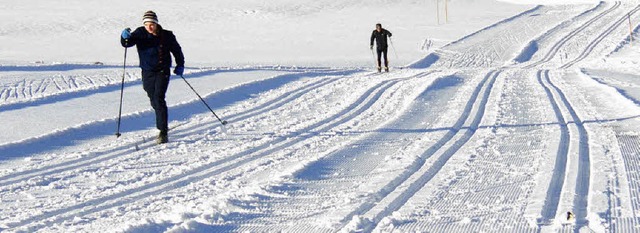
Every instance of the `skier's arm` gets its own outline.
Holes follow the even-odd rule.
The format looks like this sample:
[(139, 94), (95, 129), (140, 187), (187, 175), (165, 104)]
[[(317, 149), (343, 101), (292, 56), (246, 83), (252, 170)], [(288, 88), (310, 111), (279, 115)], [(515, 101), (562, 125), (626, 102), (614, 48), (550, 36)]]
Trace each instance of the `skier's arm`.
[[(137, 44), (137, 38), (139, 38), (141, 33), (139, 30), (141, 29), (139, 28), (134, 31), (130, 33), (129, 38), (126, 39), (121, 36), (120, 38), (121, 40), (121, 45), (124, 47), (131, 47)], [(123, 34), (124, 36), (124, 33)]]
[(184, 67), (184, 63), (185, 63), (183, 52), (182, 53), (181, 47), (177, 41), (177, 40), (174, 34), (172, 33), (170, 33), (171, 40), (171, 44), (170, 51), (173, 55), (176, 61), (176, 67)]
[(131, 47), (135, 45), (130, 38), (128, 39), (121, 38), (121, 45), (124, 47)]
[(374, 42), (375, 36), (375, 32), (376, 31), (372, 32), (370, 40), (370, 46), (372, 47)]
[(127, 28), (123, 30), (120, 37), (121, 45), (124, 47), (130, 47), (128, 42), (131, 37), (131, 33), (130, 28)]
[(388, 37), (390, 37), (392, 36), (392, 33), (391, 32), (387, 30), (386, 33), (387, 31)]

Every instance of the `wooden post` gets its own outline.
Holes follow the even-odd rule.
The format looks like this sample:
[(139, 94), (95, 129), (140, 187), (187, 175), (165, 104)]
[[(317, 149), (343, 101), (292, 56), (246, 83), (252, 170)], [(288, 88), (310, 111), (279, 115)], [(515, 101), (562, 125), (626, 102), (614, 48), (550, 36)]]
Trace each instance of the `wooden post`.
[(448, 24), (448, 0), (444, 0), (445, 2), (445, 24)]
[(439, 6), (439, 1), (441, 0), (436, 0), (436, 6), (437, 24), (440, 25), (440, 21)]

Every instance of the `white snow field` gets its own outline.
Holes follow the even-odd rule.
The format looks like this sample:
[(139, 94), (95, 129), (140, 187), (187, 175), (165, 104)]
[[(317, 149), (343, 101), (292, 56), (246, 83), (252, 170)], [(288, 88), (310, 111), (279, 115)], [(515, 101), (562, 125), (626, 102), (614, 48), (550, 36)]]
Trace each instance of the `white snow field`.
[[(357, 1), (302, 0), (192, 1), (23, 1), (5, 2), (0, 10), (0, 143), (0, 232), (581, 232), (640, 232), (640, 36), (640, 1), (450, 0), (447, 15), (441, 0), (440, 23), (436, 14), (436, 1), (389, 0)], [(143, 12), (155, 9), (164, 27), (175, 32), (188, 61), (185, 77), (227, 125), (223, 127), (181, 78), (173, 76), (167, 95), (171, 128), (167, 144), (155, 145), (154, 115), (141, 85), (136, 49), (129, 49), (126, 69), (118, 37), (122, 28), (139, 26)], [(393, 32), (390, 73), (375, 73), (368, 39), (377, 21)], [(121, 84), (124, 78), (124, 103), (120, 138), (115, 136)]]

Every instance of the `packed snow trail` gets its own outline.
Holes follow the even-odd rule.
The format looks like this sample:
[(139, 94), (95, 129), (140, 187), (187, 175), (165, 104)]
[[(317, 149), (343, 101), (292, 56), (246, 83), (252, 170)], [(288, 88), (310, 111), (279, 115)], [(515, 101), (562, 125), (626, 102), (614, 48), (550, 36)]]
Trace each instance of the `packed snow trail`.
[[(126, 157), (129, 157), (133, 148), (132, 144), (122, 146), (116, 145), (116, 148), (110, 148), (107, 150), (100, 148), (92, 152), (96, 154), (87, 158), (85, 155), (84, 158), (69, 162), (62, 163), (61, 165), (51, 166), (36, 170), (47, 171), (43, 174), (38, 173), (34, 174), (33, 169), (27, 169), (24, 173), (28, 174), (28, 176), (12, 182), (3, 184), (13, 184), (39, 178), (42, 175), (62, 174), (61, 171), (69, 171), (76, 172), (78, 168), (82, 168), (82, 170), (88, 169), (90, 171), (94, 171), (91, 165), (97, 162), (101, 162), (102, 164), (106, 161), (111, 162), (110, 160), (115, 160), (113, 166), (121, 165), (122, 159), (131, 159)], [(252, 114), (259, 114), (259, 112), (250, 110), (236, 117), (235, 118), (232, 114), (229, 119), (232, 120), (241, 120), (243, 117), (246, 118)], [(256, 108), (259, 110), (268, 110), (269, 105), (278, 105), (281, 101), (271, 101), (271, 103), (265, 104)], [(282, 77), (288, 82), (293, 78), (307, 76), (304, 74), (300, 75)], [(211, 126), (207, 127), (206, 125), (199, 124), (195, 126), (203, 130), (208, 128), (212, 128)], [(260, 85), (260, 88), (267, 88), (264, 90), (269, 90), (269, 85)], [(268, 80), (276, 84), (281, 83), (276, 79)], [(248, 89), (256, 90), (252, 85), (248, 85)], [(17, 177), (13, 174), (5, 178)], [(184, 129), (180, 128), (180, 130), (194, 130), (188, 128)], [(102, 126), (102, 123), (97, 123), (96, 126)], [(231, 96), (226, 100), (232, 100), (229, 98), (236, 98)], [(67, 167), (70, 163), (74, 166)], [(63, 166), (62, 170), (56, 169)], [(320, 85), (315, 85), (315, 87), (321, 86), (323, 83)], [(309, 75), (313, 77), (314, 73)], [(303, 88), (303, 94), (306, 88)], [(89, 151), (88, 155), (92, 155)], [(11, 151), (10, 148), (6, 151)], [(329, 74), (330, 72), (323, 74)], [(177, 108), (172, 110), (178, 110)], [(134, 136), (133, 140), (136, 140)], [(92, 159), (88, 161), (84, 160)], [(241, 87), (240, 91), (242, 91)]]
[[(167, 183), (177, 182), (187, 184), (191, 182), (180, 182), (181, 177), (186, 179), (190, 175), (195, 175), (208, 169), (216, 167), (219, 164), (223, 164), (227, 161), (240, 160), (236, 163), (214, 171), (198, 177), (208, 177), (213, 174), (217, 174), (241, 164), (251, 162), (251, 161), (270, 154), (295, 143), (295, 141), (285, 141), (285, 139), (296, 135), (288, 133), (291, 136), (284, 135), (281, 137), (275, 138), (275, 140), (265, 142), (260, 146), (256, 146), (248, 147), (246, 151), (211, 164), (209, 164), (200, 169), (193, 170), (185, 175), (171, 178), (171, 179), (158, 182), (151, 185), (145, 185), (140, 190), (153, 189)], [(329, 129), (335, 125), (340, 124), (343, 120), (338, 121), (326, 126), (322, 126), (334, 120), (330, 119), (341, 119), (337, 117), (348, 113), (346, 120), (359, 115), (360, 111), (352, 112), (353, 106), (352, 106), (325, 121), (321, 121), (314, 125), (309, 126), (306, 128), (300, 129), (300, 133), (312, 131), (315, 129), (321, 130), (325, 129)], [(381, 88), (383, 90), (398, 82), (392, 79), (380, 83), (373, 88), (366, 92), (362, 98), (372, 95), (375, 97), (371, 100), (377, 100), (380, 92), (378, 90), (378, 94), (374, 94), (374, 90)], [(69, 211), (87, 206), (88, 204), (80, 204), (80, 205), (55, 211), (54, 214), (49, 214), (36, 218), (42, 219), (59, 215)], [(114, 166), (127, 166), (122, 163), (132, 159), (135, 161), (141, 157), (128, 158), (119, 156), (109, 156), (120, 161)], [(121, 194), (127, 196), (141, 191), (133, 191), (127, 192), (108, 197), (98, 202), (101, 203), (113, 199), (120, 199)], [(35, 218), (15, 224), (19, 225), (31, 222)], [(271, 148), (274, 143), (276, 144), (280, 143), (284, 145), (275, 148)], [(92, 168), (88, 167), (88, 172), (99, 172)], [(261, 152), (251, 156), (245, 157), (255, 152)], [(72, 179), (75, 175), (70, 176), (64, 179)], [(208, 128), (203, 126), (200, 130), (205, 130)], [(78, 171), (74, 170), (73, 174), (77, 174)], [(142, 197), (148, 196), (143, 192)], [(368, 104), (363, 106), (366, 107), (370, 105)], [(315, 85), (319, 87), (323, 85)], [(317, 128), (321, 126), (325, 128)], [(106, 167), (113, 167), (111, 166), (107, 165)], [(117, 202), (115, 206), (119, 205)], [(103, 163), (101, 166), (105, 166)], [(122, 159), (127, 159), (123, 161)]]
[[(596, 229), (604, 229), (601, 224), (606, 224), (606, 222), (589, 223), (589, 219), (593, 220), (593, 216), (588, 218), (590, 190), (590, 167), (589, 136), (583, 123), (561, 89), (552, 83), (549, 79), (549, 71), (538, 71), (539, 79), (544, 75), (546, 82), (538, 81), (546, 90), (554, 108), (562, 129), (556, 160), (556, 166), (549, 187), (545, 205), (542, 209), (542, 218), (537, 220), (544, 232), (558, 227), (556, 222), (567, 217), (564, 211), (571, 211), (576, 217), (575, 223), (563, 226), (565, 230), (575, 229), (577, 231), (585, 227), (592, 227)], [(459, 226), (451, 225), (442, 225), (446, 228), (431, 228), (440, 224), (429, 223), (416, 224), (406, 220), (396, 218), (385, 223), (379, 229), (384, 229), (405, 221), (409, 223), (403, 228), (397, 228), (403, 231), (431, 229), (437, 231), (466, 231), (474, 229), (480, 229), (484, 222), (481, 218), (466, 217), (461, 219), (452, 219), (461, 222)], [(588, 56), (601, 41), (604, 36), (610, 36), (615, 28), (619, 30), (619, 23), (615, 23), (610, 28), (606, 28), (600, 35), (592, 40), (587, 46), (584, 53), (579, 55), (576, 59), (561, 66), (567, 67)], [(529, 67), (534, 67), (549, 61), (553, 54), (558, 51), (564, 43), (574, 35), (576, 31), (572, 31), (568, 37), (563, 37), (556, 47), (552, 47), (552, 55)], [(442, 203), (443, 194), (431, 194), (437, 196), (438, 205), (455, 206), (455, 202), (450, 204)], [(442, 218), (438, 216), (431, 216), (432, 212), (427, 212), (425, 220)], [(569, 154), (571, 159), (567, 162), (564, 155), (570, 151), (574, 151)], [(440, 210), (435, 213), (451, 213), (453, 210)], [(516, 223), (517, 228), (523, 227), (523, 223)], [(506, 216), (522, 215), (522, 213), (514, 213)], [(495, 227), (495, 222), (484, 226)], [(621, 4), (616, 2), (612, 9), (616, 8)], [(433, 187), (431, 189), (442, 190), (442, 187)], [(427, 206), (416, 209), (432, 209)], [(565, 123), (565, 117), (572, 120)], [(589, 25), (594, 21), (588, 21), (585, 26)], [(451, 183), (457, 183), (456, 179), (452, 179)], [(407, 206), (412, 206), (411, 202), (407, 202)], [(551, 223), (551, 228), (544, 227)], [(526, 228), (522, 231), (533, 231)], [(630, 12), (635, 13), (636, 7)], [(513, 230), (515, 226), (507, 227)], [(565, 177), (570, 181), (564, 182)], [(558, 106), (563, 106), (561, 111)], [(532, 219), (528, 219), (530, 225)], [(595, 18), (600, 18), (602, 14)], [(560, 198), (560, 193), (564, 193)], [(611, 10), (603, 12), (607, 13)], [(457, 199), (453, 200), (462, 201)]]
[(373, 206), (366, 208), (357, 215), (366, 215), (368, 220), (371, 222), (369, 227), (372, 228), (378, 224), (383, 218), (397, 210), (410, 198), (433, 178), (448, 161), (475, 133), (484, 114), (486, 104), (492, 88), (495, 81), (500, 72), (490, 71), (479, 84), (471, 96), (461, 116), (454, 126), (452, 130), (435, 144), (418, 157), (418, 161), (413, 168), (406, 170), (399, 180), (394, 181), (394, 186), (406, 186), (391, 188), (394, 192), (383, 195), (380, 201), (376, 201), (375, 209)]
[[(290, 181), (285, 182), (283, 187), (276, 186), (269, 189), (269, 194), (263, 194), (257, 197), (261, 202), (256, 204), (264, 207), (260, 208), (266, 220), (275, 216), (279, 218), (301, 219), (299, 215), (310, 216), (323, 213), (319, 212), (307, 213), (298, 212), (301, 210), (310, 211), (315, 208), (309, 206), (304, 207), (305, 203), (294, 204), (297, 199), (306, 200), (313, 199), (324, 200), (325, 204), (331, 199), (326, 197), (336, 195), (324, 191), (342, 190), (341, 192), (357, 192), (364, 181), (365, 175), (383, 161), (388, 160), (383, 157), (386, 153), (367, 154), (367, 157), (362, 154), (373, 149), (394, 151), (411, 143), (415, 140), (414, 136), (422, 134), (417, 128), (410, 138), (396, 138), (396, 136), (404, 136), (401, 132), (413, 130), (405, 126), (416, 124), (427, 124), (415, 116), (421, 116), (421, 112), (409, 107), (410, 111), (403, 114), (386, 125), (390, 128), (385, 127), (380, 130), (372, 131), (352, 132), (357, 135), (361, 133), (363, 138), (342, 146), (344, 148), (331, 153), (320, 160), (312, 162), (309, 167), (295, 173)], [(427, 75), (419, 75), (415, 81), (424, 80), (415, 84), (426, 87), (425, 83), (435, 82), (420, 96), (429, 97), (432, 91), (442, 88), (446, 88), (450, 85), (455, 85), (461, 80), (453, 76), (444, 77), (435, 81)], [(236, 230), (261, 231), (268, 230), (273, 224), (260, 226), (261, 219), (256, 219), (253, 227), (243, 227)], [(304, 222), (292, 225), (289, 230), (298, 229), (323, 229)], [(297, 193), (284, 200), (280, 192), (284, 191)], [(247, 216), (253, 213), (247, 211)], [(327, 208), (316, 209), (320, 211)], [(286, 223), (282, 228), (291, 223)], [(349, 187), (354, 184), (357, 187)], [(326, 216), (332, 216), (328, 212)], [(391, 133), (395, 131), (399, 134)], [(220, 227), (224, 229), (225, 225)]]

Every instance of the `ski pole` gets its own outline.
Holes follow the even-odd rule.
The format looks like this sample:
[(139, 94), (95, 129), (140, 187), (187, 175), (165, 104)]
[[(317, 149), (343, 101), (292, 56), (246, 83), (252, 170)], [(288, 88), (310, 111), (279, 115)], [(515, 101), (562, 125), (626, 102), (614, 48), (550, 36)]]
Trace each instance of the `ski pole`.
[(117, 125), (117, 130), (115, 135), (116, 135), (118, 139), (121, 135), (120, 132), (121, 118), (122, 112), (123, 98), (123, 94), (124, 84), (126, 72), (126, 65), (127, 51), (127, 47), (125, 47), (124, 59), (123, 66), (123, 72), (121, 84), (121, 90), (120, 101), (118, 118)]
[(396, 58), (397, 60), (399, 59), (395, 48), (392, 40), (390, 36), (389, 38), (390, 42)]
[(180, 76), (185, 82), (199, 98), (204, 104), (212, 113), (221, 123), (223, 125), (225, 125), (229, 122), (221, 120), (218, 116), (205, 101), (197, 92), (191, 85), (183, 76), (184, 75), (180, 75)]

